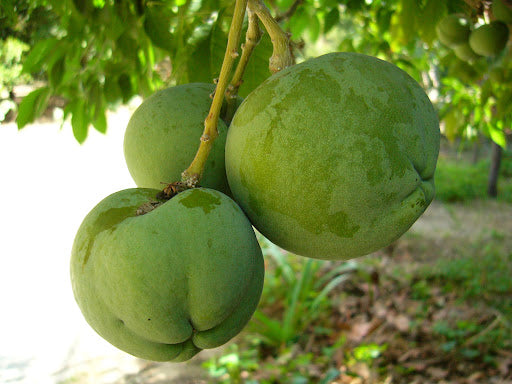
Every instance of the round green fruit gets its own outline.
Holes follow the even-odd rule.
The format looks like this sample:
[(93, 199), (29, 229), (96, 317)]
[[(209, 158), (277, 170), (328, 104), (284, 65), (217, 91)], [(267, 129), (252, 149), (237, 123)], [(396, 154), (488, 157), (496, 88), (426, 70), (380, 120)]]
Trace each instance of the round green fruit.
[(422, 88), (406, 73), (393, 65), (373, 57), (355, 53), (332, 53), (290, 67), (270, 77), (251, 93), (237, 110), (230, 127), (226, 144), (226, 171), (233, 195), (258, 231), (277, 245), (299, 255), (323, 259), (346, 259), (367, 254), (387, 245), (404, 233), (425, 210), (434, 196), (434, 172), (439, 149), (440, 133), (436, 112)]
[(436, 31), (439, 38), (442, 43), (448, 46), (453, 48), (468, 41), (470, 34), (470, 27), (467, 19), (455, 14), (451, 14), (442, 19), (436, 26)]
[(508, 41), (509, 33), (507, 25), (499, 21), (495, 21), (488, 24), (484, 24), (472, 32), (469, 41), (470, 46), (473, 50), (476, 53), (483, 56), (494, 56), (501, 52), (505, 47)]
[[(191, 163), (197, 151), (204, 128), (204, 121), (209, 111), (212, 100), (210, 96), (215, 90), (214, 84), (196, 83), (191, 83), (165, 89), (155, 93), (145, 100), (136, 110), (131, 117), (125, 133), (124, 144), (124, 152), (127, 165), (131, 175), (138, 187), (161, 189), (163, 183), (169, 183), (181, 180), (181, 174)], [(205, 167), (204, 175), (201, 180), (202, 186), (229, 193), (224, 164), (224, 148), (227, 131), (227, 127), (223, 120), (219, 119), (218, 127), (219, 135), (214, 144)]]
[(158, 190), (134, 188), (112, 194), (99, 203), (85, 218), (78, 231), (73, 245), (71, 263), (71, 279), (75, 298), (85, 318), (95, 331), (113, 345), (137, 357), (158, 361), (185, 361), (203, 349), (220, 346), (239, 333), (249, 320), (259, 302), (264, 276), (262, 253), (251, 225), (238, 205), (227, 196), (215, 190), (200, 188), (184, 191), (166, 202), (160, 202), (156, 197)]
[(512, 24), (512, 3), (511, 5), (507, 5), (504, 0), (494, 0), (492, 4), (492, 11), (495, 18), (495, 19), (503, 22), (507, 24)]
[(481, 58), (481, 56), (475, 53), (471, 48), (468, 42), (455, 46), (454, 51), (455, 55), (461, 60), (469, 62), (473, 62)]

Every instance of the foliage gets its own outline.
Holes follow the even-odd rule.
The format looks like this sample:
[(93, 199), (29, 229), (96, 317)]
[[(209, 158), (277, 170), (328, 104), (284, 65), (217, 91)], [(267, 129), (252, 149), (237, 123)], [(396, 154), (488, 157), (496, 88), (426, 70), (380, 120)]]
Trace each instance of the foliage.
[(27, 44), (14, 37), (10, 36), (4, 40), (0, 40), (0, 122), (3, 121), (7, 113), (11, 110), (16, 109), (16, 104), (10, 98), (14, 85), (29, 81), (30, 77), (27, 75), (21, 75), (22, 66), (21, 61), (22, 55), (30, 48)]
[[(441, 157), (438, 161), (435, 177), (436, 191), (436, 199), (451, 202), (458, 201), (462, 202), (477, 199), (487, 199), (487, 176), (490, 164), (488, 159), (478, 161), (475, 165), (462, 159), (456, 160)], [(512, 202), (512, 156), (509, 152), (505, 152), (503, 156), (500, 172), (501, 177), (498, 186), (500, 191), (498, 199), (502, 201)]]
[(263, 343), (273, 347), (284, 348), (297, 341), (303, 335), (305, 331), (323, 316), (329, 309), (328, 294), (350, 277), (350, 273), (357, 270), (357, 263), (353, 261), (330, 265), (328, 269), (322, 268), (328, 266), (327, 262), (305, 258), (293, 261), (288, 260), (293, 256), (286, 253), (276, 246), (261, 238), (264, 254), (270, 257), (274, 273), (267, 277), (260, 304), (261, 308), (277, 306), (277, 311), (282, 312), (277, 319), (274, 314), (259, 309), (254, 315), (254, 329)]

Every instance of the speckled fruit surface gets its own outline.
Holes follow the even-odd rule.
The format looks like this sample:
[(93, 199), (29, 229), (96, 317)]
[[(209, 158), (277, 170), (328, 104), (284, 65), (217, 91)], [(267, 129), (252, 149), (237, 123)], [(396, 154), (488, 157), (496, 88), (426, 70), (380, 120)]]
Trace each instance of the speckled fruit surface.
[(425, 210), (434, 196), (434, 174), (439, 149), (440, 135), (437, 115), (427, 95), (411, 77), (394, 65), (369, 56), (353, 53), (331, 53), (286, 69), (270, 77), (251, 93), (237, 110), (229, 130), (226, 146), (226, 171), (233, 195), (258, 231), (277, 245), (299, 255), (323, 259), (346, 259), (367, 254), (387, 245), (403, 234)]
[[(210, 96), (215, 90), (214, 84), (196, 83), (191, 83), (165, 89), (157, 92), (145, 100), (135, 111), (131, 117), (126, 130), (124, 141), (124, 152), (127, 165), (131, 175), (138, 187), (162, 189), (164, 183), (169, 183), (181, 180), (181, 174), (191, 163), (197, 151), (204, 128), (204, 121), (209, 111), (212, 100)], [(219, 119), (218, 129), (219, 133), (206, 164), (203, 177), (201, 181), (201, 186), (215, 189), (229, 194), (224, 165), (224, 148), (227, 131), (227, 127), (223, 120)]]
[(236, 203), (225, 195), (215, 190), (200, 188), (184, 191), (146, 214), (136, 215), (138, 209), (156, 201), (157, 190), (133, 188), (114, 193), (103, 200), (87, 215), (77, 233), (72, 250), (71, 277), (75, 298), (87, 322), (104, 338), (115, 346), (140, 358), (158, 361), (185, 361), (203, 349), (220, 346), (239, 333), (249, 320), (258, 304), (263, 284), (264, 272), (262, 253), (250, 223)]

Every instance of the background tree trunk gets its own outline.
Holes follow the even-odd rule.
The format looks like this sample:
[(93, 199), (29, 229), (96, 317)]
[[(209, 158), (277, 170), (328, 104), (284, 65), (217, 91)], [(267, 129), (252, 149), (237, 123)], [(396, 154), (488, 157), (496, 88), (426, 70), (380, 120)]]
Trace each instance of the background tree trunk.
[(488, 188), (487, 192), (490, 197), (497, 197), (497, 185), (499, 174), (500, 164), (501, 166), (502, 149), (499, 145), (492, 141), (491, 154), (491, 161), (489, 173), (488, 184)]

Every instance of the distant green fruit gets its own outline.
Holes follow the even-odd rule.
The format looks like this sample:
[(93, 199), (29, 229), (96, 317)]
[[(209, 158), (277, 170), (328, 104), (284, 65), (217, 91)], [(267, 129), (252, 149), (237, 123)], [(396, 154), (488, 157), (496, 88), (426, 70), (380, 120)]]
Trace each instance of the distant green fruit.
[(499, 21), (495, 21), (488, 24), (484, 24), (472, 32), (469, 41), (470, 46), (475, 53), (485, 56), (494, 56), (501, 52), (505, 47), (508, 41), (509, 33), (507, 25)]
[(507, 24), (512, 24), (512, 6), (508, 6), (503, 0), (494, 0), (492, 4), (492, 11), (495, 18), (495, 19), (503, 22)]
[(471, 48), (468, 42), (455, 46), (454, 51), (455, 55), (460, 59), (464, 61), (471, 62), (478, 60), (481, 56), (475, 53)]
[[(209, 111), (212, 100), (210, 96), (215, 90), (214, 84), (196, 83), (191, 83), (166, 89), (155, 93), (145, 100), (132, 115), (127, 127), (124, 140), (124, 154), (129, 171), (138, 187), (162, 189), (162, 183), (169, 183), (181, 180), (181, 174), (191, 163), (197, 151), (204, 128), (204, 121)], [(227, 127), (223, 120), (219, 119), (218, 129), (219, 134), (207, 161), (201, 185), (221, 191), (225, 193), (229, 193), (224, 164), (224, 148), (227, 131)]]
[[(117, 347), (137, 357), (158, 361), (183, 361), (189, 359), (202, 349), (220, 346), (239, 333), (249, 320), (258, 304), (263, 284), (264, 272), (262, 253), (250, 223), (236, 203), (224, 194), (210, 189), (198, 188), (185, 191), (159, 206), (151, 210), (158, 201), (155, 196), (160, 191), (149, 189), (128, 189), (112, 194), (99, 203), (86, 217), (79, 229), (73, 245), (71, 263), (71, 281), (76, 300), (86, 320), (98, 334)], [(137, 210), (150, 212), (137, 215)]]
[(468, 41), (470, 33), (470, 28), (468, 20), (455, 14), (451, 14), (442, 19), (436, 26), (436, 31), (439, 38), (442, 43), (448, 46), (453, 48)]
[(440, 141), (439, 125), (436, 113), (429, 99), (419, 84), (398, 67), (373, 57), (354, 53), (331, 53), (288, 68), (270, 77), (250, 94), (238, 109), (231, 124), (226, 144), (226, 171), (233, 195), (258, 231), (277, 245), (299, 255), (322, 259), (347, 259), (367, 254), (387, 245), (403, 234), (425, 210), (434, 196), (434, 174)]

